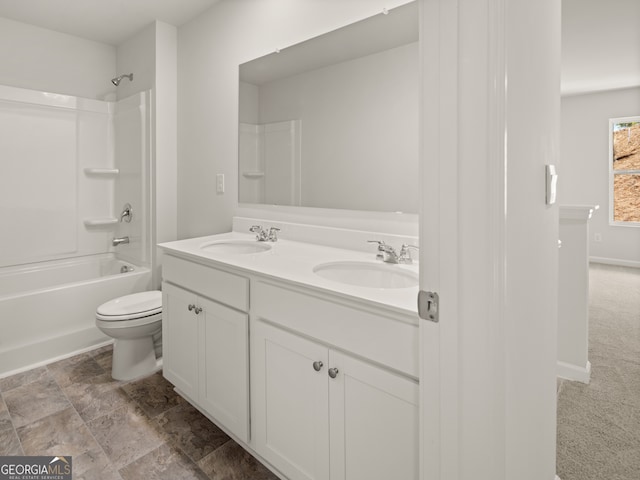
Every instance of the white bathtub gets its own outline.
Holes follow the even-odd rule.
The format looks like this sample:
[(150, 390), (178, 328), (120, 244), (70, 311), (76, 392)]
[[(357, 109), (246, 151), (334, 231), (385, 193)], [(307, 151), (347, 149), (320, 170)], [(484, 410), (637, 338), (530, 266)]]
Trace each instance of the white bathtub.
[[(0, 377), (15, 373), (107, 343), (111, 340), (99, 331), (95, 325), (95, 313), (96, 307), (112, 298), (149, 289), (151, 284), (151, 274), (149, 269), (132, 265), (115, 259), (113, 254), (96, 255), (13, 267), (0, 268)], [(121, 273), (122, 266), (133, 267), (132, 271)]]

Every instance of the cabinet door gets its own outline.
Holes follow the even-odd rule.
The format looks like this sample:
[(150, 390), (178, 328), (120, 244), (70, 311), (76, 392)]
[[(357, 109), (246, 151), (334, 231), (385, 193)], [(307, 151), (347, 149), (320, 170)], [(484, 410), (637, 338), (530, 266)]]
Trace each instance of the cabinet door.
[(193, 309), (189, 310), (189, 306), (196, 306), (196, 295), (164, 282), (162, 286), (163, 296), (162, 330), (163, 336), (163, 373), (164, 377), (186, 395), (192, 399), (197, 400), (198, 394), (198, 318)]
[(199, 354), (200, 360), (199, 404), (218, 422), (245, 442), (249, 441), (248, 420), (249, 411), (248, 398), (249, 379), (248, 368), (248, 316), (214, 302), (199, 297), (198, 306), (203, 309), (198, 311), (200, 326)]
[(366, 362), (332, 350), (330, 354), (329, 368), (338, 370), (335, 378), (329, 379), (330, 412), (331, 480), (379, 480), (398, 479), (409, 480), (418, 479), (418, 383)]
[(292, 480), (317, 480), (329, 478), (329, 446), (327, 348), (316, 343), (259, 321), (251, 320), (252, 433), (257, 452)]

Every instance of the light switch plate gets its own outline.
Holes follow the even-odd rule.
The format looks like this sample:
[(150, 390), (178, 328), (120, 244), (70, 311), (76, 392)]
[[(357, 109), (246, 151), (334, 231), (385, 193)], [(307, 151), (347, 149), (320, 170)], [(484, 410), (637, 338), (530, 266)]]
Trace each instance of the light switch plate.
[(224, 174), (217, 174), (216, 177), (216, 192), (222, 194), (220, 193), (224, 193), (225, 189)]

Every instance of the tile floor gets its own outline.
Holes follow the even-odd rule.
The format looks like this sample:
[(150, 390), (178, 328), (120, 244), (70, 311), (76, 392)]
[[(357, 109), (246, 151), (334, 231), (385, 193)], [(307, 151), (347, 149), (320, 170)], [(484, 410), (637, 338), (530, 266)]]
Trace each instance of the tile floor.
[(225, 480), (273, 480), (277, 478), (229, 437), (173, 391), (173, 387), (158, 373), (133, 382), (115, 382), (110, 375), (112, 349), (108, 346), (0, 380), (0, 455), (72, 455), (74, 479), (101, 480), (155, 479), (180, 480), (200, 479)]

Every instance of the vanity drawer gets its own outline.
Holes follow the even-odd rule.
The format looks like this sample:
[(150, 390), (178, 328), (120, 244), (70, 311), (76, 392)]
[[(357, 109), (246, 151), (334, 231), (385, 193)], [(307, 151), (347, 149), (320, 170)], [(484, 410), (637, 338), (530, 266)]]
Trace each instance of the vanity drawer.
[(214, 268), (165, 254), (163, 261), (163, 280), (187, 289), (221, 303), (246, 312), (249, 308), (249, 279), (244, 277)]
[(327, 344), (363, 357), (413, 377), (418, 378), (418, 323), (405, 318), (395, 318), (387, 314), (377, 314), (371, 307), (360, 309), (338, 303), (334, 299), (322, 298), (322, 294), (312, 295), (289, 288), (264, 282), (256, 281), (252, 287), (252, 316), (260, 318), (318, 340)]

